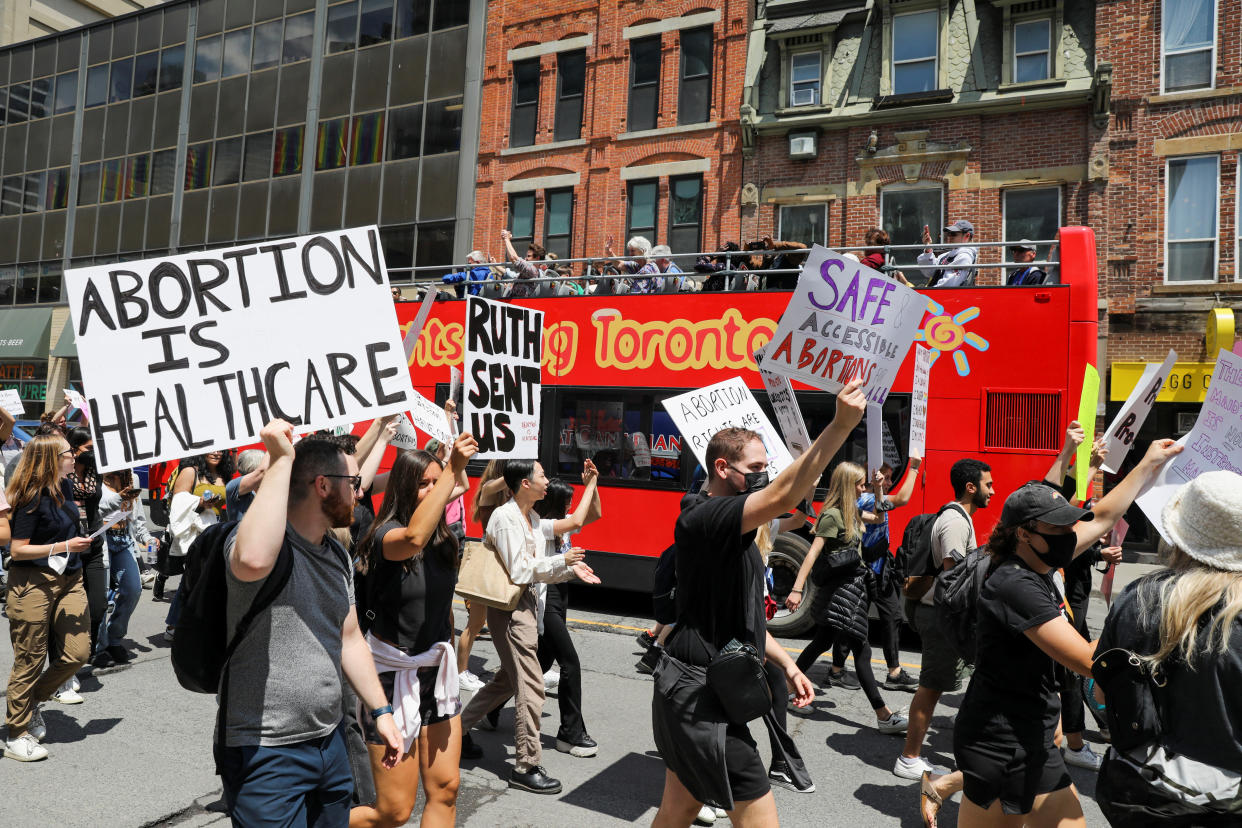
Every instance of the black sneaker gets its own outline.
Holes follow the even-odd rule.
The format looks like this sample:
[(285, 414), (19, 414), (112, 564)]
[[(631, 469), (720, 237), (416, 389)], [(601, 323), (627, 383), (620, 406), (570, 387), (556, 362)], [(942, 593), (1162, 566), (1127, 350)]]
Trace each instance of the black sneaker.
[(464, 733), (462, 737), (461, 759), (478, 760), (483, 758), (484, 752), (482, 748), (474, 742), (469, 733)]
[(547, 775), (545, 769), (541, 766), (537, 766), (525, 772), (520, 772), (515, 769), (511, 774), (508, 783), (510, 788), (516, 788), (539, 794), (559, 794), (563, 788), (560, 781)]
[(166, 577), (161, 575), (156, 577), (152, 589), (152, 600), (158, 602), (164, 600)]
[(584, 733), (575, 739), (566, 739), (558, 736), (556, 746), (557, 750), (579, 758), (586, 758), (595, 756), (598, 751), (598, 744), (588, 735)]
[(858, 690), (861, 686), (857, 679), (843, 670), (839, 672), (830, 670), (829, 675), (829, 685), (851, 690)]
[(795, 780), (788, 766), (784, 761), (777, 760), (772, 763), (768, 776), (771, 782), (793, 791), (801, 793), (813, 793), (816, 789), (813, 782), (806, 787), (800, 787)]
[(637, 642), (644, 650), (650, 648), (656, 642), (656, 637), (650, 630), (645, 630), (636, 637)]
[(116, 644), (107, 647), (106, 651), (111, 657), (114, 663), (119, 664), (125, 664), (132, 660), (132, 657), (122, 645)]
[(113, 666), (114, 660), (108, 651), (104, 650), (94, 655), (90, 662), (91, 665), (100, 669), (104, 669)]
[(658, 663), (661, 652), (661, 648), (651, 646), (644, 655), (635, 665), (636, 670), (641, 673), (649, 675), (653, 674), (655, 668)]
[(883, 687), (888, 690), (914, 692), (918, 689), (918, 679), (912, 676), (903, 668), (899, 672), (896, 676), (888, 675), (884, 682)]

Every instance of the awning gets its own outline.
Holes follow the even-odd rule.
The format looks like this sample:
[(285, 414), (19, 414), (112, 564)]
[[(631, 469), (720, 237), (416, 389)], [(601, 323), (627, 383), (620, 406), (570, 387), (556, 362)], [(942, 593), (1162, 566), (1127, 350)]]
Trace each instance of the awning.
[(0, 359), (39, 358), (46, 358), (50, 341), (50, 332), (52, 313), (51, 308), (0, 309)]
[(51, 353), (52, 357), (63, 358), (77, 358), (76, 339), (72, 318), (71, 316), (65, 322), (56, 344)]

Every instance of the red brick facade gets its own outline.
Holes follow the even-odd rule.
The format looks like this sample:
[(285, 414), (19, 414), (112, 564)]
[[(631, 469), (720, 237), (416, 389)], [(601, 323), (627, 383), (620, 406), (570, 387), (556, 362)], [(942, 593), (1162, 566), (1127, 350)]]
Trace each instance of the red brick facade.
[[(745, 0), (654, 2), (573, 2), (541, 0), (495, 0), (489, 5), (476, 198), (475, 247), (500, 259), (504, 254), (499, 232), (509, 224), (507, 182), (511, 190), (527, 179), (575, 176), (571, 257), (602, 256), (606, 237), (615, 236), (620, 249), (626, 229), (626, 185), (620, 170), (640, 165), (707, 161), (703, 174), (702, 246), (709, 248), (738, 235), (741, 161), (738, 109), (745, 69), (749, 6)], [(656, 129), (632, 138), (617, 139), (627, 132), (630, 67), (629, 45), (624, 28), (684, 17), (697, 25), (714, 18), (710, 114), (702, 128), (678, 125), (680, 45), (678, 29), (660, 32), (662, 50), (660, 101)], [(540, 91), (535, 146), (508, 152), (514, 78), (509, 50), (585, 35), (592, 39), (586, 47), (586, 78), (581, 142), (542, 151), (538, 145), (553, 143), (554, 108), (557, 94), (557, 54), (540, 55)], [(660, 196), (655, 244), (668, 242), (668, 174), (650, 176), (660, 178)], [(542, 241), (545, 208), (542, 188), (536, 191), (535, 241)]]

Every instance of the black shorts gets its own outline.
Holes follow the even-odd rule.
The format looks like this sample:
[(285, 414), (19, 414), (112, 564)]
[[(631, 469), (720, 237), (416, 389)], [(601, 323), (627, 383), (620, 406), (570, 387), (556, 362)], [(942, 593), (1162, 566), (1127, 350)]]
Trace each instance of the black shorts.
[[(423, 727), (448, 720), (459, 714), (439, 715), (434, 692), (438, 667), (419, 668), (418, 673), (420, 697), (419, 710)], [(376, 745), (384, 744), (377, 731), (368, 711), (363, 709), (359, 723), (362, 730), (364, 740), (369, 744)], [(396, 672), (379, 673), (379, 679), (389, 704), (393, 704), (393, 690)]]
[(954, 741), (954, 756), (964, 779), (964, 795), (980, 808), (987, 809), (999, 798), (1004, 813), (1014, 815), (1031, 813), (1035, 797), (1068, 787), (1072, 784), (1062, 754), (1052, 741), (1052, 733), (1046, 733), (1038, 743), (1023, 745), (1017, 740), (989, 738), (981, 733), (977, 736), (956, 729)]
[(770, 784), (767, 772), (748, 726), (731, 724), (726, 727), (725, 742), (725, 753), (728, 778), (735, 802), (759, 799), (770, 791)]

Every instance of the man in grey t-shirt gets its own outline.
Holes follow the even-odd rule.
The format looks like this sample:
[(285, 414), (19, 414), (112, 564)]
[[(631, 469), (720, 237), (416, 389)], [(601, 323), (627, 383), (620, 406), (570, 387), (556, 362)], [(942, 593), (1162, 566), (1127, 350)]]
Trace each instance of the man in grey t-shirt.
[(271, 462), (250, 509), (227, 540), (228, 572), (227, 622), (234, 630), (274, 567), (281, 548), (287, 543), (294, 558), (289, 579), (271, 605), (256, 616), (230, 661), (224, 731), (217, 734), (217, 754), (226, 804), (236, 826), (284, 825), (347, 826), (353, 786), (341, 718), (341, 680), (347, 679), (372, 715), (386, 744), (385, 767), (394, 766), (403, 743), (378, 678), (370, 651), (357, 625), (350, 559), (328, 530), (349, 526), (359, 482), (356, 462), (328, 440), (308, 439), (292, 447), (292, 425), (275, 419), (260, 431)]

